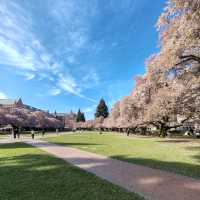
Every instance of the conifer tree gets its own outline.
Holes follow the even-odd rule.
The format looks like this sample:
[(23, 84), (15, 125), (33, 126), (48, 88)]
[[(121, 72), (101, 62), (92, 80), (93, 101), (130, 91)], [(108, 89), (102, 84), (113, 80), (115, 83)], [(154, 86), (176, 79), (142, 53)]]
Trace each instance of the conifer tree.
[(85, 121), (85, 116), (83, 112), (82, 113), (80, 109), (79, 109), (77, 114), (76, 121), (77, 122), (85, 122), (86, 120)]
[(96, 118), (103, 117), (103, 118), (107, 118), (109, 114), (108, 108), (103, 98), (100, 100), (98, 107), (97, 105), (97, 107), (95, 115)]

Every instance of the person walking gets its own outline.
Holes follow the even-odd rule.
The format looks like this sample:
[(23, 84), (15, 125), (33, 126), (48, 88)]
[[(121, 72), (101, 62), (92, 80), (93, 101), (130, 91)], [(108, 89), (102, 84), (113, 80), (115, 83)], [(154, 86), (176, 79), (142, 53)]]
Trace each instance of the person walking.
[(12, 132), (14, 140), (16, 139), (16, 129), (14, 128), (13, 127)]
[(127, 128), (127, 136), (131, 135), (130, 134), (130, 130), (131, 129)]
[(57, 127), (56, 130), (57, 135), (59, 135), (59, 129)]
[(35, 134), (34, 131), (35, 130), (31, 130), (31, 136), (34, 141)]
[(17, 134), (17, 138), (20, 139), (20, 129), (17, 129), (17, 133), (15, 134)]
[(45, 130), (43, 128), (42, 132), (42, 136), (43, 138), (45, 134)]

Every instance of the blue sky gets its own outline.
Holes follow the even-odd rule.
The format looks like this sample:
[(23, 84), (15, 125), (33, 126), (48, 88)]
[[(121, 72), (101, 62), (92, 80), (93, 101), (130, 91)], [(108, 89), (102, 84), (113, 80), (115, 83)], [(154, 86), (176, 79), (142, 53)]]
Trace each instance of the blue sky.
[(129, 95), (134, 86), (134, 76), (145, 73), (145, 69), (144, 62), (151, 54), (157, 51), (158, 38), (155, 26), (157, 19), (163, 10), (166, 0), (157, 0), (153, 3), (148, 0), (41, 0), (0, 0), (0, 71), (0, 98), (16, 98), (21, 97), (25, 103), (37, 107), (47, 110), (61, 112), (66, 112), (71, 110), (76, 111), (80, 108), (86, 113), (87, 118), (92, 118), (98, 101), (102, 96), (110, 107), (114, 103), (124, 96)]

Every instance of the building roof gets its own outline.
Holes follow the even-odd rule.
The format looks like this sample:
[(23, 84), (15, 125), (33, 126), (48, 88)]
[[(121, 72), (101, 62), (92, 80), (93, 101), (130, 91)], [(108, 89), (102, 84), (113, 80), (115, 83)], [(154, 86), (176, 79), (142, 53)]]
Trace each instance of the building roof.
[(16, 100), (12, 99), (0, 99), (0, 105), (11, 105), (15, 104)]
[(10, 124), (7, 125), (2, 127), (0, 127), (0, 130), (6, 130), (13, 129), (13, 126)]
[(55, 115), (59, 117), (64, 117), (68, 114), (64, 113), (56, 113), (52, 114)]
[(22, 102), (21, 98), (17, 99), (0, 99), (0, 105), (9, 105), (20, 104), (20, 105), (24, 103)]

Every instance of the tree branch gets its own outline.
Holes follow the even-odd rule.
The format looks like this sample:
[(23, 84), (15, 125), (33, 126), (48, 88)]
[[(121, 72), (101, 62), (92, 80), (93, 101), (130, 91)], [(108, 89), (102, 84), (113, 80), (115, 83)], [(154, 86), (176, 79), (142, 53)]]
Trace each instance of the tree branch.
[(175, 65), (176, 66), (183, 64), (189, 61), (193, 61), (191, 60), (198, 62), (200, 65), (200, 57), (199, 57), (192, 55), (187, 55), (183, 56), (179, 56), (179, 58), (182, 60), (180, 62)]

